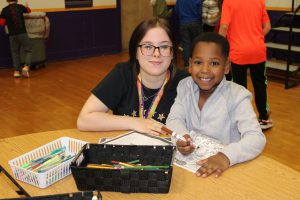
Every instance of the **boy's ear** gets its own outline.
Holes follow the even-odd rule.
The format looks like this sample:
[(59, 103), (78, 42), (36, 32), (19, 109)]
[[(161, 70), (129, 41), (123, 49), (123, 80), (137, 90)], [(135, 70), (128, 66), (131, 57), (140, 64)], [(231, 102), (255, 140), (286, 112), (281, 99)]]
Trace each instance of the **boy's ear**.
[(231, 67), (231, 63), (228, 57), (226, 60), (225, 66), (224, 73), (227, 74), (230, 72)]

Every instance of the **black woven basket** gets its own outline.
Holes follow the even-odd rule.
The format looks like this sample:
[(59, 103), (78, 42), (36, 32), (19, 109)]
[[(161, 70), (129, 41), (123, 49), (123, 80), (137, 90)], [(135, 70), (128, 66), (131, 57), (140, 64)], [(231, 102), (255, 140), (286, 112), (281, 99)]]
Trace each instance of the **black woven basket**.
[[(168, 193), (169, 191), (171, 180), (173, 167), (172, 166), (173, 159), (176, 147), (174, 146), (147, 146), (125, 145), (92, 144), (91, 144), (86, 144), (71, 164), (71, 170), (77, 186), (78, 190), (90, 190), (109, 191), (129, 193)], [(122, 162), (127, 162), (139, 159), (142, 165), (167, 165), (170, 167), (166, 169), (141, 170), (125, 169), (100, 169), (88, 168), (86, 167), (88, 163), (98, 164), (109, 163), (113, 160), (116, 160)]]

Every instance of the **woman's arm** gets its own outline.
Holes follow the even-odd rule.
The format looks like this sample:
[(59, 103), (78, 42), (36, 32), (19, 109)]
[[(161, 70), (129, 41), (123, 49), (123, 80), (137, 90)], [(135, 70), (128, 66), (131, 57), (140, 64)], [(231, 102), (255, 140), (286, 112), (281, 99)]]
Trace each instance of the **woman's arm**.
[(140, 132), (154, 135), (158, 135), (162, 132), (161, 128), (162, 124), (154, 120), (138, 118), (136, 117), (122, 116), (114, 115), (107, 113), (109, 109), (104, 103), (95, 96), (91, 95), (86, 102), (81, 111), (78, 118), (77, 123), (77, 128), (81, 131), (102, 131), (125, 130), (134, 130)]

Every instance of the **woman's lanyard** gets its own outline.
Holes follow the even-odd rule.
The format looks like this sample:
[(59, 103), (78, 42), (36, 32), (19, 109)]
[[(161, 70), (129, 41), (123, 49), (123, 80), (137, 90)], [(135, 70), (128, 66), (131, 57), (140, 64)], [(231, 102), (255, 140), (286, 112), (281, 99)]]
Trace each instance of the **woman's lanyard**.
[(171, 72), (167, 71), (166, 78), (163, 84), (157, 93), (153, 98), (152, 102), (150, 105), (150, 106), (146, 112), (144, 112), (144, 102), (143, 98), (144, 94), (142, 87), (142, 81), (140, 75), (138, 75), (137, 85), (139, 98), (139, 117), (141, 117), (145, 119), (151, 119), (154, 114), (159, 102), (161, 99), (163, 95), (164, 88), (170, 77), (170, 73)]

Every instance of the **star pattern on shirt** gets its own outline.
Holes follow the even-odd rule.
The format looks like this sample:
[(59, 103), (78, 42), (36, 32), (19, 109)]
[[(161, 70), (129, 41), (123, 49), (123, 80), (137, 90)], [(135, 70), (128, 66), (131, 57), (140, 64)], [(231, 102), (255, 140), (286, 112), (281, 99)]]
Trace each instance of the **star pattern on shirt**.
[(163, 121), (164, 117), (165, 119), (164, 113), (160, 114), (157, 115), (160, 115), (156, 118), (159, 119), (161, 121)]
[(134, 117), (137, 117), (137, 111), (133, 110), (134, 111), (130, 114)]

